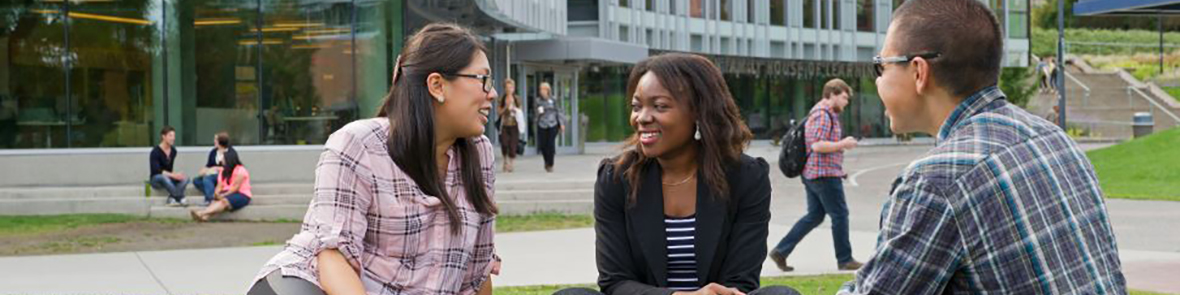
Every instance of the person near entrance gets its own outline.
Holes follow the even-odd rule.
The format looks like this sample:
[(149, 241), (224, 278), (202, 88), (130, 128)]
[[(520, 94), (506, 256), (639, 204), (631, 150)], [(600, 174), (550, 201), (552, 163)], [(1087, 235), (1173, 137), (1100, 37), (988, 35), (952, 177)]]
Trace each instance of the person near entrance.
[(1099, 180), (1086, 154), (1061, 128), (1007, 101), (1004, 93), (997, 87), (1005, 54), (1000, 22), (983, 2), (974, 0), (909, 0), (896, 9), (879, 55), (874, 58), (877, 90), (894, 133), (923, 132), (937, 138), (932, 149), (906, 167), (896, 179), (881, 211), (876, 251), (851, 282), (845, 284), (837, 294), (1127, 294), (1119, 253)]
[(842, 168), (843, 153), (858, 146), (857, 140), (851, 137), (842, 138), (842, 129), (838, 115), (849, 105), (849, 98), (852, 92), (851, 87), (841, 79), (833, 79), (824, 84), (822, 98), (812, 109), (806, 122), (805, 139), (808, 155), (802, 175), (807, 198), (807, 213), (797, 221), (788, 234), (782, 238), (775, 248), (771, 250), (768, 256), (780, 270), (787, 272), (795, 270), (785, 262), (799, 242), (813, 229), (821, 224), (825, 215), (831, 217), (832, 234), (838, 269), (843, 270), (857, 270), (862, 264), (853, 259), (851, 245), (849, 239), (848, 210), (843, 187), (843, 179), (847, 176)]
[(150, 174), (149, 178), (152, 188), (161, 189), (167, 191), (169, 195), (167, 203), (170, 206), (187, 206), (185, 198), (184, 192), (189, 182), (188, 178), (181, 172), (175, 172), (172, 167), (178, 155), (177, 150), (174, 145), (175, 141), (176, 133), (174, 128), (170, 126), (164, 126), (160, 132), (161, 138), (161, 142), (151, 150), (149, 162)]
[(543, 155), (546, 172), (553, 172), (554, 160), (556, 149), (556, 140), (559, 133), (563, 133), (565, 129), (566, 116), (558, 105), (556, 100), (551, 93), (552, 89), (548, 82), (542, 82), (539, 87), (540, 98), (538, 102), (537, 112), (538, 114), (537, 120), (538, 134), (538, 148)]
[(500, 140), (503, 163), (502, 172), (514, 172), (514, 161), (517, 154), (517, 148), (520, 143), (521, 128), (524, 124), (517, 118), (521, 118), (523, 113), (520, 108), (520, 102), (515, 92), (515, 84), (514, 80), (509, 78), (505, 80), (505, 92), (498, 104), (497, 113), (500, 124)]

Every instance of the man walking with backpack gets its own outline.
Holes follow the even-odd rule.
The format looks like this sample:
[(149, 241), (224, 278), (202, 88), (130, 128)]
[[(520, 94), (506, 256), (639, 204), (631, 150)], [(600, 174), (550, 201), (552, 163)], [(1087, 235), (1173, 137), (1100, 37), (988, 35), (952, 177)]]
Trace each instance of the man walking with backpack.
[[(853, 258), (849, 238), (848, 211), (843, 189), (843, 180), (846, 176), (842, 169), (843, 155), (844, 151), (855, 148), (857, 144), (856, 138), (848, 137), (843, 138), (839, 115), (848, 105), (852, 88), (841, 79), (833, 79), (825, 83), (822, 91), (823, 99), (814, 106), (804, 124), (807, 159), (802, 171), (802, 181), (806, 189), (808, 211), (768, 255), (781, 271), (794, 271), (793, 267), (787, 265), (786, 260), (799, 242), (813, 229), (822, 223), (825, 215), (832, 216), (832, 233), (839, 270), (856, 270), (862, 265)], [(789, 169), (783, 169), (789, 178), (793, 176)], [(783, 142), (785, 150), (792, 142)]]

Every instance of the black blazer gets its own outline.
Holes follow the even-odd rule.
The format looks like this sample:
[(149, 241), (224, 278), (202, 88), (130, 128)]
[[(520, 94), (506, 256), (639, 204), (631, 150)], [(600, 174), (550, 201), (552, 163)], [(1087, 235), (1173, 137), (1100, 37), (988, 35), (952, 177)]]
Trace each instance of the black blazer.
[[(667, 281), (666, 267), (667, 263), (661, 172), (656, 162), (643, 169), (642, 181), (635, 205), (628, 207), (627, 196), (632, 186), (621, 177), (622, 171), (614, 171), (613, 163), (608, 160), (600, 165), (595, 190), (595, 202), (596, 258), (599, 275), (598, 284), (604, 294), (672, 294), (672, 290), (666, 289)], [(698, 180), (696, 213), (695, 246), (698, 274), (702, 285), (716, 283), (748, 292), (758, 288), (760, 271), (766, 255), (771, 190), (768, 163), (762, 158), (753, 158), (743, 154), (739, 162), (725, 170), (730, 188), (730, 201), (726, 203), (715, 200), (705, 182)]]

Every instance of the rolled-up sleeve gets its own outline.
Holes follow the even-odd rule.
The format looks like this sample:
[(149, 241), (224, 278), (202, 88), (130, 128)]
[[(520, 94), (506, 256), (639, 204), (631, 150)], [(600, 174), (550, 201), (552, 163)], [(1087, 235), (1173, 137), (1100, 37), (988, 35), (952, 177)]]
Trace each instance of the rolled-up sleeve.
[(342, 253), (351, 266), (359, 271), (361, 267), (361, 256), (364, 251), (364, 239), (368, 223), (366, 214), (374, 197), (373, 180), (373, 173), (365, 163), (366, 155), (364, 145), (360, 142), (353, 141), (353, 137), (346, 133), (333, 134), (326, 144), (315, 173), (314, 197), (305, 216), (302, 231), (289, 241), (289, 246), (299, 247), (309, 255), (306, 268), (310, 275), (316, 276), (318, 272), (315, 257), (324, 250), (335, 249)]

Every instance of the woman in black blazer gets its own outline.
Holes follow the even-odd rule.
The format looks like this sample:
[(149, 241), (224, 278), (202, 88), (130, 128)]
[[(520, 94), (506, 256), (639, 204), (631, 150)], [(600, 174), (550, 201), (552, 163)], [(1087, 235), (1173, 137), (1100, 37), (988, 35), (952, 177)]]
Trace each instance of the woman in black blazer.
[[(767, 247), (770, 198), (769, 168), (767, 161), (742, 154), (752, 136), (742, 120), (719, 69), (704, 57), (687, 54), (664, 54), (646, 59), (635, 66), (629, 77), (627, 93), (632, 105), (630, 124), (636, 131), (618, 156), (604, 160), (599, 169), (595, 191), (596, 251), (600, 290), (606, 294), (763, 294), (798, 294), (786, 287), (759, 288), (759, 276)], [(587, 289), (566, 289), (556, 294), (599, 294)]]

